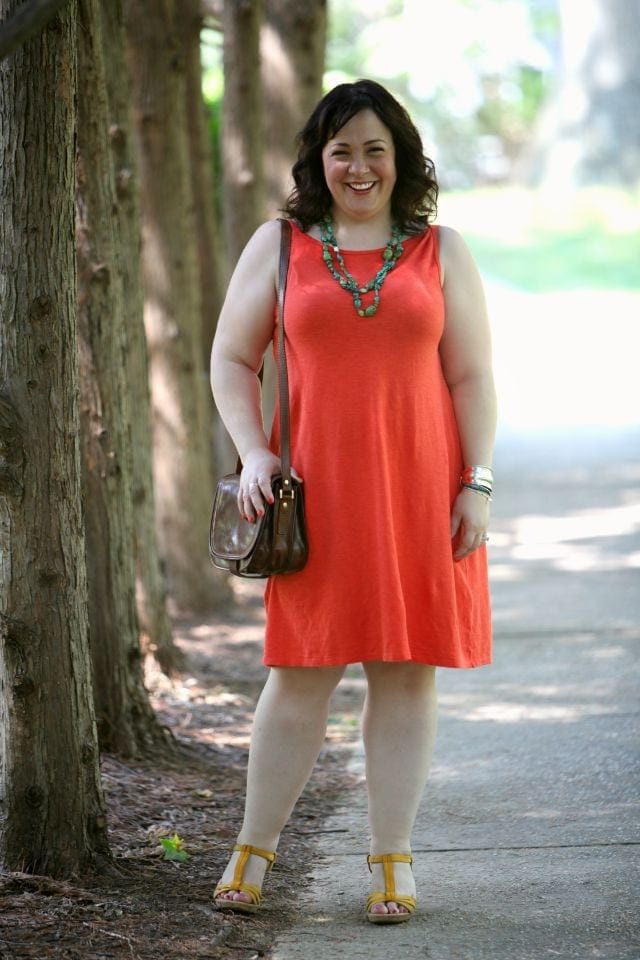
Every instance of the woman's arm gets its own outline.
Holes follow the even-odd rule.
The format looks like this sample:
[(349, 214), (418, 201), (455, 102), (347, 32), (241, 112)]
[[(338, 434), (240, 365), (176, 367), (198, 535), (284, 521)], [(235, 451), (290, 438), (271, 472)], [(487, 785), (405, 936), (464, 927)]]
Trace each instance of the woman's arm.
[(230, 282), (213, 341), (211, 356), (211, 387), (218, 411), (237, 449), (243, 465), (238, 508), (250, 520), (255, 519), (254, 511), (260, 514), (264, 507), (263, 498), (272, 503), (271, 476), (280, 470), (280, 461), (268, 448), (268, 440), (264, 430), (261, 409), (261, 390), (257, 374), (261, 366), (264, 353), (273, 337), (277, 271), (280, 246), (280, 223), (272, 220), (258, 228), (241, 255)]
[[(491, 466), (496, 427), (496, 399), (491, 360), (491, 338), (484, 294), (478, 271), (466, 244), (457, 231), (440, 226), (440, 252), (445, 308), (445, 326), (440, 348), (444, 375), (452, 396), (465, 466), (476, 465)], [(480, 545), (489, 521), (489, 504), (484, 495), (464, 487), (455, 501), (452, 517), (452, 537), (460, 530), (462, 538), (454, 556), (460, 560)]]

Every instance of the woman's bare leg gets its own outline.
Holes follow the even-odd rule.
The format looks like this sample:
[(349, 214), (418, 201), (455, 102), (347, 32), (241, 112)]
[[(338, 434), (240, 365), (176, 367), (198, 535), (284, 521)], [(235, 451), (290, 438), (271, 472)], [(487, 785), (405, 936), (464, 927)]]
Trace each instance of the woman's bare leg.
[[(372, 662), (363, 664), (368, 683), (363, 719), (363, 724), (372, 854), (410, 853), (410, 839), (418, 808), (428, 776), (437, 726), (437, 697), (434, 667), (415, 663), (393, 663)], [(393, 867), (398, 893), (415, 896), (415, 885), (409, 864), (397, 863)], [(384, 890), (382, 865), (373, 865), (373, 889)], [(405, 909), (392, 902), (374, 906), (374, 912), (401, 912)]]
[[(295, 804), (309, 777), (325, 738), (330, 698), (344, 671), (344, 666), (326, 668), (272, 668), (256, 708), (250, 746), (244, 821), (237, 841), (273, 851), (277, 847), (281, 831), (288, 820)], [(267, 864), (264, 859), (252, 855), (248, 861), (245, 872), (245, 882), (261, 885)], [(231, 881), (238, 854), (234, 852), (222, 878), (223, 883)], [(240, 892), (227, 892), (222, 898), (250, 900), (248, 895)]]

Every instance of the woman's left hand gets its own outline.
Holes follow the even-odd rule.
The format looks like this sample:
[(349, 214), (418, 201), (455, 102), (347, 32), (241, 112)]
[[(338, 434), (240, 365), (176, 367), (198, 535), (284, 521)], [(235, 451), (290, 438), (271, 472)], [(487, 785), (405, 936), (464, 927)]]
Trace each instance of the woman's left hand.
[(451, 519), (451, 532), (452, 540), (459, 532), (460, 538), (457, 548), (454, 553), (454, 560), (458, 561), (466, 557), (487, 541), (486, 532), (489, 522), (490, 504), (487, 498), (479, 492), (463, 486), (454, 503)]

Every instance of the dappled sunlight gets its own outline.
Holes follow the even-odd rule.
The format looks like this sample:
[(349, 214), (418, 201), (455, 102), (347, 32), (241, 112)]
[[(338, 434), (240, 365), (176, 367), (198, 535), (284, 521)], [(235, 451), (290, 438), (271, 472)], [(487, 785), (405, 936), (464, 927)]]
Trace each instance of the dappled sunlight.
[(581, 510), (559, 516), (543, 515), (523, 515), (500, 523), (500, 529), (491, 537), (491, 545), (495, 553), (495, 560), (491, 565), (491, 577), (494, 582), (516, 581), (524, 579), (526, 575), (522, 562), (543, 563), (556, 570), (570, 572), (630, 570), (640, 568), (640, 549), (628, 549), (640, 546), (636, 538), (640, 532), (640, 502)]
[(586, 655), (595, 660), (604, 660), (624, 658), (627, 654), (627, 651), (622, 646), (611, 646), (609, 647), (601, 648), (588, 651)]
[(558, 543), (566, 541), (591, 539), (601, 537), (623, 536), (640, 531), (640, 503), (626, 506), (619, 506), (580, 511), (572, 515), (564, 516), (521, 516), (514, 521), (514, 536), (517, 541), (524, 543)]
[(619, 712), (613, 707), (590, 704), (570, 704), (560, 705), (545, 703), (534, 704), (521, 702), (498, 701), (500, 702), (482, 704), (461, 714), (456, 711), (456, 718), (470, 722), (519, 723), (535, 721), (568, 722), (576, 722), (586, 717), (610, 715)]

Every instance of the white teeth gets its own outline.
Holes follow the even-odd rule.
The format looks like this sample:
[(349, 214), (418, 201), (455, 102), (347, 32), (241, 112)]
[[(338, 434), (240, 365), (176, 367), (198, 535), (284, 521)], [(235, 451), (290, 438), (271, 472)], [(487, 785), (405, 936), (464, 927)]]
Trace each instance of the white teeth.
[(353, 189), (357, 191), (363, 191), (368, 189), (374, 185), (374, 181), (366, 183), (350, 183), (349, 186)]

